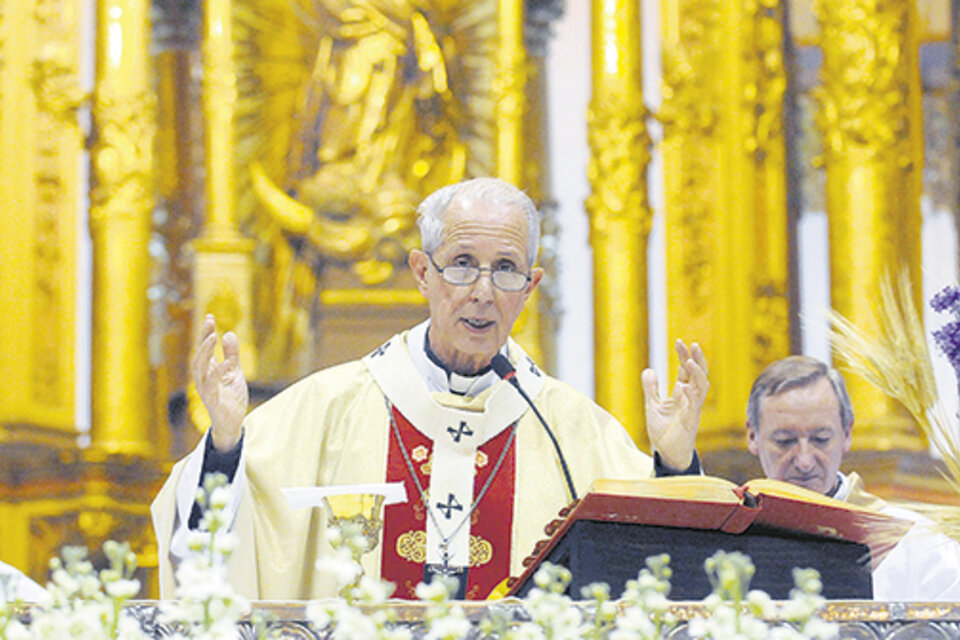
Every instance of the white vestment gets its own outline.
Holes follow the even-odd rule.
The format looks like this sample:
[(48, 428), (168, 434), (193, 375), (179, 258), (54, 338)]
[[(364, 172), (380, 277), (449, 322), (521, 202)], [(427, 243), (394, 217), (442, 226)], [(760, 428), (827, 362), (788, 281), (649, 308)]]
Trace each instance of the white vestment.
[(874, 599), (878, 601), (918, 601), (922, 602), (941, 601), (960, 602), (960, 543), (936, 531), (931, 520), (912, 510), (888, 504), (883, 500), (865, 491), (862, 480), (855, 472), (847, 476), (841, 473), (841, 485), (834, 498), (862, 506), (870, 507), (890, 516), (915, 522), (913, 526), (897, 545), (892, 549), (873, 573), (873, 587)]
[[(251, 412), (244, 421), (245, 436), (240, 465), (234, 480), (230, 522), (241, 543), (230, 562), (230, 580), (242, 595), (256, 599), (305, 599), (334, 595), (330, 583), (313, 569), (316, 559), (327, 552), (322, 509), (292, 509), (283, 497), (282, 489), (384, 482), (391, 422), (385, 395), (417, 429), (433, 440), (438, 468), (429, 482), (444, 482), (444, 493), (473, 489), (450, 472), (464, 451), (454, 451), (445, 462), (443, 456), (431, 415), (463, 415), (488, 437), (517, 419), (513, 519), (509, 533), (510, 575), (522, 573), (522, 561), (545, 536), (543, 528), (571, 500), (555, 448), (532, 411), (528, 411), (516, 391), (490, 371), (482, 380), (457, 380), (429, 362), (423, 349), (426, 322), (390, 340), (365, 358), (314, 373)], [(597, 478), (644, 478), (653, 475), (652, 459), (637, 449), (620, 423), (573, 387), (545, 375), (511, 339), (504, 348), (517, 370), (517, 376), (549, 424), (565, 456), (576, 490), (582, 495)], [(151, 508), (157, 535), (162, 598), (173, 596), (172, 562), (184, 555), (185, 529), (201, 472), (203, 445), (177, 464)], [(366, 554), (363, 565), (368, 575), (380, 575), (380, 553), (376, 551)], [(428, 528), (427, 554), (434, 554)], [(378, 363), (390, 360), (387, 370)]]
[(25, 602), (41, 602), (48, 598), (46, 590), (15, 567), (0, 561), (0, 601), (10, 602), (16, 600), (21, 600)]

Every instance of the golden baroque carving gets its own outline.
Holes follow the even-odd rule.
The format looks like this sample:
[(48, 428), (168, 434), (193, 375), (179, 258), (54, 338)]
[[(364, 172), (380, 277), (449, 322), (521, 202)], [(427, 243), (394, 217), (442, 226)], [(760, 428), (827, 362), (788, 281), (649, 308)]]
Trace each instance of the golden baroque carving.
[(49, 559), (57, 555), (63, 546), (82, 546), (89, 550), (94, 561), (102, 565), (102, 544), (108, 540), (128, 541), (138, 558), (138, 564), (143, 568), (155, 566), (157, 550), (148, 513), (138, 514), (111, 508), (81, 509), (56, 514), (39, 515), (31, 519), (29, 526), (31, 544), (30, 548), (29, 571), (31, 575), (46, 575)]
[(87, 94), (80, 87), (76, 53), (72, 52), (68, 43), (61, 41), (44, 44), (39, 50), (33, 63), (33, 71), (32, 84), (38, 109), (50, 114), (62, 123), (77, 126), (76, 113), (88, 98)]
[(644, 118), (645, 110), (642, 105), (626, 105), (620, 100), (610, 98), (593, 102), (588, 112), (588, 134), (591, 156), (588, 168), (588, 176), (591, 186), (591, 194), (586, 201), (586, 206), (595, 227), (602, 228), (606, 219), (615, 218), (631, 218), (636, 225), (636, 232), (644, 237), (648, 235), (652, 224), (652, 215), (647, 200), (645, 172), (650, 160), (650, 139)]
[(674, 197), (680, 211), (679, 224), (682, 245), (688, 249), (682, 252), (681, 274), (693, 309), (706, 309), (709, 296), (707, 274), (715, 259), (708, 223), (713, 199), (712, 182), (714, 174), (713, 156), (710, 152), (714, 147), (713, 133), (718, 121), (718, 99), (713, 81), (719, 74), (716, 51), (720, 21), (720, 9), (717, 0), (691, 0), (679, 3), (677, 10), (679, 17), (678, 40), (664, 43), (663, 57), (662, 106), (657, 116), (664, 126), (664, 145), (677, 147), (681, 165), (682, 183)]
[[(291, 149), (288, 167), (251, 165), (253, 186), (263, 208), (277, 225), (292, 235), (303, 235), (327, 260), (350, 264), (355, 275), (365, 284), (378, 284), (391, 278), (417, 240), (415, 208), (421, 197), (441, 185), (460, 180), (468, 173), (468, 150), (474, 152), (470, 139), (479, 133), (488, 134), (483, 120), (468, 123), (474, 109), (467, 101), (488, 91), (495, 78), (491, 60), (483, 55), (495, 39), (495, 4), (483, 2), (455, 8), (437, 0), (425, 3), (318, 3), (304, 38), (315, 43), (309, 54), (311, 70), (295, 101)], [(252, 12), (249, 18), (251, 38), (274, 37)], [(509, 104), (516, 90), (510, 86), (504, 98)], [(495, 94), (505, 89), (494, 85)]]
[(756, 162), (760, 163), (767, 157), (771, 143), (782, 144), (783, 128), (783, 108), (787, 82), (783, 53), (783, 14), (781, 0), (747, 0), (743, 5), (753, 36), (751, 45), (745, 48), (749, 78), (744, 89), (744, 96), (748, 113), (754, 117), (754, 125), (751, 134), (743, 141), (746, 151), (755, 155)]
[(788, 337), (783, 328), (789, 326), (788, 312), (789, 307), (785, 282), (761, 276), (756, 277), (754, 293), (755, 300), (751, 317), (753, 337), (751, 358), (758, 371), (771, 362), (789, 353)]
[(38, 110), (49, 114), (65, 124), (76, 126), (76, 112), (88, 98), (81, 88), (79, 78), (79, 55), (76, 29), (79, 25), (68, 17), (76, 14), (75, 0), (36, 0), (33, 16), (37, 26), (37, 40), (39, 44), (32, 62), (32, 75), (30, 79)]
[(913, 164), (909, 152), (903, 148), (909, 137), (909, 103), (902, 98), (909, 93), (909, 72), (906, 47), (911, 3), (891, 0), (817, 0), (814, 7), (821, 26), (821, 46), (823, 50), (822, 85), (815, 94), (820, 104), (818, 124), (822, 130), (825, 156), (843, 155), (851, 151), (863, 152), (869, 159), (897, 148), (897, 162), (902, 168)]
[[(74, 203), (65, 193), (61, 174), (64, 164), (57, 144), (60, 126), (40, 116), (35, 182), (37, 189), (36, 233), (32, 240), (34, 256), (35, 318), (58, 318), (62, 312), (63, 277), (71, 272), (72, 266), (64, 264), (61, 255), (60, 220), (72, 220), (70, 216), (62, 215), (64, 208)], [(47, 406), (56, 407), (65, 401), (69, 393), (63, 386), (60, 374), (61, 334), (46, 323), (34, 323), (33, 399)]]
[[(32, 61), (31, 83), (37, 110), (33, 125), (39, 130), (36, 139), (34, 181), (37, 195), (35, 236), (31, 239), (34, 257), (35, 316), (39, 318), (59, 318), (63, 312), (64, 280), (72, 270), (72, 265), (65, 264), (61, 249), (62, 224), (73, 219), (74, 195), (67, 192), (70, 168), (74, 163), (73, 148), (63, 146), (64, 141), (79, 135), (76, 112), (86, 98), (80, 87), (77, 43), (74, 24), (64, 21), (72, 13), (62, 0), (41, 0), (36, 3), (33, 14), (39, 45)], [(68, 401), (70, 394), (61, 375), (62, 335), (43, 323), (34, 325), (32, 382), (33, 400), (48, 407), (57, 407)]]
[[(744, 142), (744, 150), (751, 156), (759, 176), (768, 175), (771, 170), (770, 163), (776, 163), (775, 173), (783, 171), (782, 163), (786, 153), (783, 128), (784, 108), (787, 81), (784, 59), (783, 0), (749, 0), (742, 5), (752, 34), (744, 47), (746, 83), (744, 88), (745, 112), (753, 119), (750, 131)], [(752, 331), (752, 362), (760, 369), (788, 352), (789, 303), (787, 297), (787, 284), (782, 276), (774, 277), (763, 268), (753, 274), (754, 311), (751, 315)], [(769, 224), (785, 224), (786, 193), (775, 186), (780, 182), (773, 179), (774, 184), (768, 184), (761, 178), (758, 190), (774, 189), (781, 198), (780, 209), (775, 205), (769, 207), (761, 206), (756, 213)], [(768, 237), (761, 242), (777, 242)]]
[(98, 92), (94, 106), (95, 142), (92, 153), (95, 182), (91, 194), (90, 224), (95, 227), (109, 218), (141, 216), (151, 208), (152, 157), (154, 97), (150, 93), (142, 92), (137, 95), (109, 96)]

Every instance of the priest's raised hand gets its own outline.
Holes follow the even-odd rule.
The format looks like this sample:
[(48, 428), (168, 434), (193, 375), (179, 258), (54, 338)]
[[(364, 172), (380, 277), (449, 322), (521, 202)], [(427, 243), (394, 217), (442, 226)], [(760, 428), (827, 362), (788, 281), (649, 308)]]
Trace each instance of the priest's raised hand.
[(215, 350), (218, 340), (214, 316), (208, 313), (204, 320), (193, 365), (193, 376), (197, 391), (209, 414), (211, 421), (211, 435), (214, 447), (221, 452), (227, 452), (236, 447), (240, 439), (242, 423), (249, 403), (248, 385), (241, 368), (239, 353), (239, 340), (236, 334), (230, 331), (223, 334), (222, 341), (223, 360), (218, 362)]
[(696, 434), (702, 409), (709, 386), (706, 359), (698, 343), (693, 343), (689, 349), (682, 340), (677, 339), (676, 346), (679, 362), (677, 380), (670, 395), (663, 400), (660, 395), (657, 376), (654, 370), (646, 369), (642, 375), (645, 403), (646, 425), (652, 448), (659, 453), (661, 459), (668, 467), (678, 470), (688, 469), (693, 460)]

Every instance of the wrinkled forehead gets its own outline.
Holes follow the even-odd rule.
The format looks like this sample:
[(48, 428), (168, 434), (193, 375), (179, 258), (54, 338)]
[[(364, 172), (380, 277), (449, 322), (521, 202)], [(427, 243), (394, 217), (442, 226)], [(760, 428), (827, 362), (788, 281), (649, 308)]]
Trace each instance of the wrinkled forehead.
[(827, 377), (822, 376), (801, 384), (784, 384), (776, 388), (775, 392), (764, 394), (759, 400), (758, 412), (759, 426), (766, 431), (785, 425), (795, 428), (810, 429), (825, 427), (842, 429), (840, 401), (835, 390)]
[(502, 240), (504, 245), (510, 245), (522, 252), (526, 251), (529, 240), (529, 229), (524, 211), (518, 205), (492, 202), (488, 199), (458, 194), (457, 198), (450, 202), (444, 211), (442, 218), (441, 245), (454, 240), (464, 242), (482, 239)]

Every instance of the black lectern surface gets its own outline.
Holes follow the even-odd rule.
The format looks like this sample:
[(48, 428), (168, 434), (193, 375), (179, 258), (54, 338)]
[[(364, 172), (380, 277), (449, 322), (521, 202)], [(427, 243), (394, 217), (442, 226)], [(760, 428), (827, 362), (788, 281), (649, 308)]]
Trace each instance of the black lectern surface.
[(703, 599), (711, 590), (702, 562), (718, 550), (739, 551), (750, 556), (756, 569), (751, 585), (778, 599), (789, 598), (795, 568), (816, 568), (821, 574), (824, 596), (833, 599), (868, 599), (872, 597), (871, 572), (913, 524), (861, 506), (848, 504), (785, 482), (760, 478), (738, 486), (724, 479), (705, 476), (679, 476), (666, 478), (631, 480), (596, 480), (585, 496), (559, 512), (559, 517), (544, 528), (548, 538), (539, 542), (524, 563), (523, 575), (509, 578), (505, 595), (522, 595), (531, 589), (532, 579), (541, 562), (549, 562), (569, 568), (573, 576), (570, 595), (580, 598), (580, 587), (595, 581), (607, 582), (615, 596), (621, 594), (627, 580), (635, 578), (649, 556), (669, 553), (673, 572), (671, 598), (676, 600)]
[[(794, 585), (792, 571), (794, 567), (816, 569), (821, 573), (824, 597), (831, 599), (872, 599), (872, 589), (869, 546), (831, 538), (786, 532), (761, 525), (753, 525), (741, 534), (731, 534), (721, 531), (660, 526), (632, 523), (576, 520), (542, 560), (568, 568), (573, 576), (568, 595), (579, 599), (581, 587), (594, 582), (607, 582), (615, 599), (621, 595), (627, 580), (635, 579), (649, 556), (669, 553), (672, 572), (670, 600), (701, 600), (713, 590), (704, 569), (704, 560), (720, 549), (741, 552), (750, 557), (756, 569), (750, 587), (766, 591), (773, 599), (786, 599)], [(512, 590), (522, 597), (534, 586), (532, 575)]]

